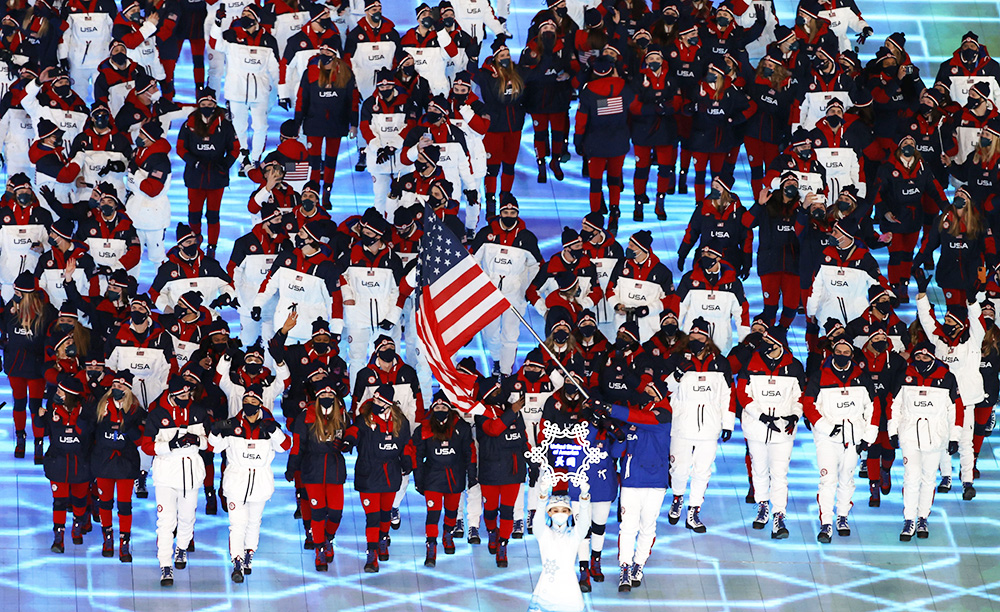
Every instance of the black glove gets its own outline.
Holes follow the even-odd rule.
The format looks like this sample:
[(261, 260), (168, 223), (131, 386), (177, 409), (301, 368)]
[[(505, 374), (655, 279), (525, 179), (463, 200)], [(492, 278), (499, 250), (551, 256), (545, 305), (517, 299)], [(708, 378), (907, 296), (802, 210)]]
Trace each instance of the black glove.
[(239, 309), (240, 305), (238, 298), (232, 298), (229, 303), (229, 306), (234, 309)]
[(349, 440), (345, 439), (341, 439), (337, 446), (337, 450), (344, 454), (348, 454), (352, 451), (354, 444)]
[(915, 267), (913, 270), (913, 276), (918, 288), (918, 293), (926, 293), (930, 280), (926, 273), (922, 267)]
[(70, 66), (68, 60), (69, 59), (59, 59), (58, 61), (59, 65), (62, 70), (63, 71), (67, 73), (70, 72)]
[(842, 424), (837, 423), (833, 428), (830, 434), (830, 437), (834, 437), (841, 434), (843, 429), (843, 428)]
[(745, 281), (749, 278), (750, 274), (750, 264), (744, 264), (741, 268), (739, 275), (740, 281)]
[(390, 191), (388, 197), (391, 199), (399, 199), (402, 194), (402, 185), (401, 181), (397, 178), (393, 178), (391, 182)]
[(379, 328), (386, 331), (391, 331), (395, 324), (387, 319), (383, 319), (378, 325)]
[(755, 5), (755, 20), (760, 21), (758, 20), (764, 19), (765, 15), (765, 8), (761, 5)]
[(376, 159), (376, 163), (384, 163), (390, 160), (396, 151), (396, 147), (386, 146), (378, 149)]
[(178, 431), (173, 438), (168, 442), (168, 446), (170, 450), (176, 450), (184, 446), (183, 440)]
[(260, 322), (262, 319), (262, 315), (261, 308), (257, 306), (253, 306), (251, 310), (251, 318), (253, 321)]
[(859, 455), (864, 452), (868, 450), (870, 446), (868, 442), (863, 440), (857, 445), (857, 451)]
[(260, 428), (262, 432), (269, 436), (273, 435), (279, 428), (278, 424), (275, 420), (271, 419), (267, 419), (262, 421)]
[(791, 416), (782, 417), (787, 423), (784, 430), (787, 435), (793, 435), (796, 425), (800, 418), (796, 415), (789, 415)]
[(759, 421), (765, 424), (769, 430), (776, 432), (782, 431), (774, 424), (778, 417), (771, 416), (763, 413), (759, 415)]
[(723, 429), (722, 431), (721, 438), (722, 442), (727, 442), (731, 439), (733, 431), (728, 429)]
[(470, 189), (462, 191), (466, 197), (468, 205), (474, 206), (479, 204), (479, 195), (477, 189)]
[(228, 294), (222, 293), (209, 304), (209, 309), (216, 309), (230, 304), (231, 300), (230, 296)]
[(803, 422), (805, 426), (808, 431), (812, 431), (812, 425), (808, 418), (803, 418)]
[(686, 260), (686, 254), (678, 254), (677, 267), (679, 272), (682, 272), (684, 268), (685, 258)]
[(634, 313), (638, 319), (639, 318), (645, 317), (649, 315), (649, 307), (645, 305), (642, 306), (639, 306), (634, 309)]
[(606, 405), (600, 402), (595, 400), (592, 404), (592, 410), (595, 417), (599, 419), (605, 419), (610, 417), (610, 413)]
[(295, 477), (295, 472), (289, 468), (288, 470), (287, 468), (284, 474), (284, 477), (287, 482), (293, 482)]
[(949, 441), (947, 449), (949, 455), (955, 455), (959, 449), (959, 445), (958, 441)]
[(199, 446), (201, 441), (199, 436), (196, 434), (188, 432), (181, 439), (185, 446)]
[(857, 37), (858, 44), (864, 44), (869, 37), (873, 34), (873, 29), (870, 27), (865, 27), (862, 31)]
[(280, 98), (278, 102), (279, 107), (283, 109), (287, 110), (290, 108), (291, 104), (291, 100), (288, 98)]

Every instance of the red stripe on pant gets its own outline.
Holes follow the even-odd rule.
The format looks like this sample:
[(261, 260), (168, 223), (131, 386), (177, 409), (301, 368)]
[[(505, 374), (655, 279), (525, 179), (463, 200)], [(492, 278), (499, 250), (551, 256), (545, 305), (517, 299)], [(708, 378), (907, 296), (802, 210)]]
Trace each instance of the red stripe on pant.
[(13, 415), (16, 431), (25, 431), (27, 416), (26, 410), (30, 400), (32, 416), (32, 426), (34, 439), (42, 439), (45, 434), (43, 425), (37, 415), (38, 409), (42, 404), (45, 388), (45, 382), (43, 378), (32, 379), (10, 376), (8, 378), (14, 402)]
[[(97, 478), (99, 514), (102, 527), (109, 530), (112, 526), (112, 512), (111, 507), (112, 499), (117, 490), (119, 526), (121, 532), (131, 532), (132, 519), (131, 510), (131, 504), (135, 482), (134, 479), (117, 479)], [(123, 513), (126, 508), (127, 512)]]
[(365, 513), (366, 523), (365, 535), (369, 550), (377, 546), (381, 536), (388, 534), (392, 506), (396, 492), (386, 492), (384, 493), (360, 493), (363, 509)]
[(82, 517), (86, 511), (85, 502), (90, 483), (63, 483), (51, 482), (53, 497), (53, 524), (58, 525), (64, 525), (66, 521), (66, 510), (72, 505), (74, 517)]
[(427, 512), (425, 526), (425, 535), (429, 538), (436, 538), (439, 533), (438, 523), (443, 507), (445, 512), (444, 523), (445, 532), (449, 532), (456, 526), (457, 514), (461, 498), (461, 493), (446, 493), (427, 491), (425, 497)]
[(207, 240), (209, 245), (217, 245), (220, 232), (220, 211), (224, 188), (216, 189), (202, 189), (188, 188), (189, 208), (188, 206), (189, 224), (195, 233), (201, 234), (201, 220), (202, 210), (207, 208), (206, 215), (208, 226), (208, 233)]
[(508, 484), (504, 485), (481, 485), (481, 490), (484, 503), (484, 517), (487, 529), (491, 531), (497, 529), (497, 515), (499, 509), (499, 538), (503, 540), (509, 539), (513, 529), (513, 511), (517, 496), (520, 491), (520, 484)]
[(618, 208), (620, 201), (620, 196), (623, 186), (622, 175), (625, 155), (613, 157), (593, 157), (588, 159), (588, 175), (590, 179), (590, 198), (591, 212), (599, 211), (602, 188), (602, 181), (605, 170), (607, 171), (607, 180), (609, 195), (609, 206)]
[[(304, 484), (308, 499), (308, 505), (311, 511), (311, 518), (310, 525), (313, 542), (317, 544), (321, 544), (336, 535), (342, 517), (344, 501), (343, 485), (331, 484)], [(368, 507), (364, 506), (367, 520)], [(388, 502), (391, 509), (392, 497)], [(364, 504), (365, 494), (361, 494)]]
[[(337, 161), (341, 144), (341, 138), (335, 137), (307, 136), (307, 147), (311, 168), (310, 180), (319, 181), (322, 173), (322, 179), (325, 185), (332, 185), (334, 181)], [(322, 151), (324, 139), (326, 143), (325, 158)]]
[(549, 131), (551, 127), (551, 156), (557, 156), (562, 154), (565, 144), (564, 139), (568, 131), (569, 123), (568, 111), (559, 113), (532, 113), (531, 115), (534, 131), (534, 145), (536, 158), (541, 159), (549, 155), (550, 148), (549, 143)]

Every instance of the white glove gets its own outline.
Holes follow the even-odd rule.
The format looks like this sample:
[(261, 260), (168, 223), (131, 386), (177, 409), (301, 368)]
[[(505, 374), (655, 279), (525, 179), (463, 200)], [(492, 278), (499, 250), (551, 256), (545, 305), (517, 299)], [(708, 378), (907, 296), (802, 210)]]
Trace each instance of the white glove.
[(579, 496), (581, 498), (589, 498), (590, 490), (589, 482), (586, 480), (580, 481), (579, 488), (580, 493)]
[(578, 302), (583, 309), (591, 309), (594, 307), (594, 303), (589, 296), (584, 296)]
[(544, 299), (540, 297), (533, 305), (537, 312), (544, 318), (546, 314), (547, 310)]

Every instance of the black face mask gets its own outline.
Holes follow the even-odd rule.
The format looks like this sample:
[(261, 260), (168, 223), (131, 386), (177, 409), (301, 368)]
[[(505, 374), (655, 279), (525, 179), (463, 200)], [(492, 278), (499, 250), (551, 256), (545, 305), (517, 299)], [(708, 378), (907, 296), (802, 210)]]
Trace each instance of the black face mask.
[(140, 311), (130, 311), (130, 318), (132, 322), (137, 325), (140, 325), (146, 322), (148, 318), (148, 314), (144, 312)]
[(665, 25), (671, 25), (675, 24), (678, 20), (678, 16), (671, 13), (669, 14), (664, 14), (662, 19)]
[(984, 327), (988, 330), (992, 328), (994, 324), (995, 320), (994, 318), (990, 317), (984, 317), (983, 322)]
[(71, 358), (76, 356), (77, 354), (77, 350), (74, 344), (66, 348), (65, 353), (66, 356)]
[(660, 329), (663, 334), (668, 337), (672, 337), (675, 336), (678, 330), (678, 325), (675, 323), (668, 323), (661, 325)]
[(248, 30), (252, 29), (256, 22), (252, 17), (246, 16), (242, 16), (240, 19), (240, 25), (243, 29)]
[(68, 85), (61, 85), (53, 87), (53, 91), (62, 98), (68, 98), (72, 91), (71, 87)]
[(810, 209), (810, 214), (814, 219), (818, 220), (822, 220), (826, 218), (827, 214), (826, 209), (821, 206), (819, 207)]
[(448, 418), (450, 412), (446, 411), (435, 410), (431, 412), (433, 417), (436, 421), (440, 423), (444, 423)]
[(128, 19), (134, 23), (138, 23), (142, 22), (143, 18), (140, 11), (135, 12), (132, 16)]
[(320, 54), (319, 59), (319, 63), (326, 66), (332, 63), (334, 57), (324, 54)]
[(128, 59), (127, 54), (123, 52), (119, 52), (111, 55), (112, 61), (117, 65), (125, 65)]
[(731, 21), (728, 17), (720, 17), (716, 19), (717, 26), (721, 29), (727, 28)]
[(983, 100), (980, 98), (974, 98), (970, 96), (967, 101), (966, 105), (965, 105), (967, 109), (973, 110), (978, 108), (982, 104)]
[(514, 229), (516, 227), (518, 219), (517, 217), (500, 217), (499, 222), (502, 228), (509, 231)]
[(922, 374), (928, 374), (932, 369), (934, 365), (934, 360), (925, 361), (919, 360), (914, 360), (913, 363), (914, 366), (917, 371)]
[(63, 406), (65, 405), (65, 401), (63, 397), (56, 396), (53, 400), (53, 403), (58, 406)]
[(335, 398), (331, 396), (319, 397), (318, 400), (320, 407), (328, 409), (334, 407)]
[(615, 349), (622, 352), (628, 351), (633, 349), (635, 341), (629, 337), (621, 336), (616, 339), (614, 345)]
[(875, 309), (883, 315), (887, 315), (892, 312), (892, 304), (888, 301), (881, 301), (874, 304)]
[(115, 401), (120, 401), (124, 398), (125, 390), (121, 389), (112, 389), (111, 393), (112, 397)]
[(878, 353), (882, 353), (886, 350), (888, 346), (888, 342), (885, 340), (878, 341), (872, 341), (871, 345), (874, 351)]
[(498, 64), (501, 68), (505, 69), (509, 69), (511, 66), (511, 59), (509, 58), (506, 58), (498, 60)]
[(934, 108), (934, 106), (925, 103), (921, 103), (918, 108), (918, 113), (922, 115), (929, 114)]
[(796, 40), (789, 45), (789, 50), (792, 51), (796, 51), (798, 50), (800, 46), (800, 41)]
[(624, 257), (627, 259), (634, 259), (637, 257), (638, 253), (633, 249), (629, 247), (625, 249), (624, 253)]
[(382, 19), (382, 15), (381, 11), (377, 11), (369, 16), (371, 21), (376, 24), (380, 23)]
[(660, 62), (647, 62), (647, 67), (654, 73), (660, 70), (662, 63)]
[(960, 54), (963, 62), (967, 64), (971, 64), (975, 63), (978, 58), (979, 54), (978, 49), (963, 49)]
[(789, 199), (793, 200), (798, 198), (799, 194), (799, 190), (797, 186), (789, 184), (790, 185), (785, 185), (782, 189), (782, 193)]
[(563, 18), (564, 18), (568, 15), (568, 11), (567, 7), (559, 7), (555, 9), (555, 13), (558, 17)]
[(796, 150), (796, 155), (802, 160), (806, 160), (810, 159), (812, 153), (811, 149), (806, 149)]
[(96, 114), (92, 118), (92, 122), (95, 128), (100, 129), (105, 129), (109, 126), (110, 122), (110, 115), (103, 113)]
[(984, 148), (985, 148), (989, 147), (992, 143), (992, 142), (989, 138), (985, 137), (981, 137), (979, 141), (980, 146)]
[(825, 118), (829, 126), (834, 129), (838, 129), (843, 121), (842, 117), (835, 115), (830, 115)]
[(698, 38), (696, 37), (691, 37), (686, 40), (688, 46), (696, 46), (698, 43)]
[(64, 335), (68, 333), (73, 330), (74, 326), (72, 324), (64, 323), (62, 324), (58, 324), (55, 328), (56, 331)]
[(15, 294), (16, 295), (12, 296), (12, 300), (14, 304), (18, 304), (22, 301), (23, 297), (23, 296)]
[(104, 217), (111, 217), (115, 213), (116, 209), (114, 205), (106, 204), (102, 204), (100, 208), (101, 212)]
[(429, 163), (418, 159), (418, 160), (414, 161), (414, 168), (418, 173), (422, 173), (429, 167)]
[(451, 28), (455, 25), (456, 21), (455, 18), (449, 17), (444, 17), (446, 18), (442, 18), (442, 25), (446, 28)]
[(766, 78), (770, 78), (774, 73), (774, 69), (768, 66), (764, 66), (761, 70), (761, 74)]
[(18, 203), (25, 207), (29, 205), (33, 202), (34, 198), (33, 194), (27, 193), (19, 193), (16, 197)]
[(262, 364), (248, 362), (244, 364), (244, 369), (246, 373), (252, 376), (258, 375), (262, 370)]
[(795, 25), (799, 27), (804, 27), (806, 22), (805, 17), (800, 15), (797, 15), (795, 19)]
[(649, 39), (645, 38), (640, 38), (636, 40), (636, 42), (637, 46), (641, 49), (645, 49), (649, 46), (650, 42)]
[(303, 209), (307, 212), (311, 211), (317, 206), (317, 201), (310, 198), (306, 198), (301, 200), (301, 205)]
[(199, 107), (198, 111), (204, 120), (208, 120), (214, 115), (215, 111), (215, 107)]
[(428, 17), (423, 19), (422, 19), (420, 23), (424, 27), (428, 29), (433, 29), (434, 25), (434, 21), (433, 18)]
[(330, 342), (323, 342), (313, 341), (313, 347), (316, 352), (320, 354), (324, 354), (329, 351), (330, 346)]
[(87, 376), (89, 380), (95, 382), (99, 380), (102, 376), (103, 372), (99, 370), (87, 370)]
[(212, 344), (212, 350), (217, 353), (221, 353), (225, 352), (228, 348), (228, 342), (216, 342)]
[(3, 25), (1, 29), (2, 29), (3, 36), (8, 38), (12, 36), (16, 33), (17, 29), (15, 26), (9, 25)]
[(253, 404), (244, 402), (242, 405), (242, 412), (245, 417), (250, 417), (259, 412), (260, 406)]
[(181, 249), (182, 253), (189, 258), (195, 257), (198, 253), (199, 248), (197, 244), (182, 246)]
[(840, 369), (844, 369), (847, 368), (851, 361), (851, 356), (845, 355), (833, 355), (833, 358), (832, 358), (834, 366)]
[(379, 351), (378, 356), (379, 359), (385, 362), (389, 362), (390, 363), (394, 361), (396, 357), (396, 351), (393, 349), (386, 349)]
[(710, 270), (715, 265), (716, 261), (715, 259), (709, 256), (701, 256), (699, 259), (699, 264), (702, 269), (706, 271)]
[(838, 200), (836, 204), (838, 209), (842, 212), (846, 212), (850, 210), (852, 206), (852, 202), (848, 200)]
[(553, 339), (557, 344), (565, 344), (568, 340), (570, 335), (568, 331), (563, 329), (555, 331), (552, 335)]
[(959, 326), (947, 323), (942, 325), (942, 331), (949, 337), (954, 337), (957, 333), (959, 329)]
[(706, 347), (706, 342), (699, 340), (689, 340), (688, 344), (688, 348), (692, 353), (696, 355), (700, 354), (702, 350)]
[(586, 338), (590, 338), (594, 336), (597, 331), (597, 327), (593, 325), (584, 325), (579, 327), (579, 331), (582, 337)]
[(967, 201), (962, 198), (956, 198), (953, 202), (954, 207), (958, 210), (964, 209), (967, 205)]
[(394, 92), (394, 87), (389, 89), (379, 89), (378, 92), (380, 96), (383, 100), (389, 100), (392, 96)]
[(408, 77), (413, 77), (417, 73), (416, 69), (414, 65), (406, 65), (401, 68), (401, 73)]
[(452, 98), (456, 103), (460, 105), (464, 104), (468, 97), (467, 93), (460, 94), (456, 93), (452, 93)]
[(50, 236), (47, 240), (48, 244), (53, 247), (58, 247), (58, 240), (55, 238)]
[(901, 154), (905, 157), (913, 157), (916, 148), (912, 145), (904, 145), (900, 150)]
[(441, 113), (433, 112), (429, 112), (425, 114), (425, 121), (430, 124), (434, 124), (441, 120), (443, 116)]
[(366, 247), (370, 247), (376, 244), (380, 240), (377, 236), (362, 235), (361, 238), (362, 245)]
[(534, 370), (530, 371), (524, 369), (523, 374), (526, 379), (531, 382), (536, 382), (542, 377), (542, 372)]
[(712, 84), (716, 82), (718, 78), (717, 74), (713, 72), (709, 72), (704, 78), (704, 79), (707, 83)]

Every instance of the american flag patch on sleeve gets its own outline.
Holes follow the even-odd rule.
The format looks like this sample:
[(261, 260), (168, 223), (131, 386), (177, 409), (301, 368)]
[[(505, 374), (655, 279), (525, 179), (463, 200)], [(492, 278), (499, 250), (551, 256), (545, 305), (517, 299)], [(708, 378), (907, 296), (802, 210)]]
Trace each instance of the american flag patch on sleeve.
[(623, 112), (623, 101), (621, 96), (616, 96), (616, 97), (597, 99), (596, 107), (598, 116), (604, 116), (624, 113)]

